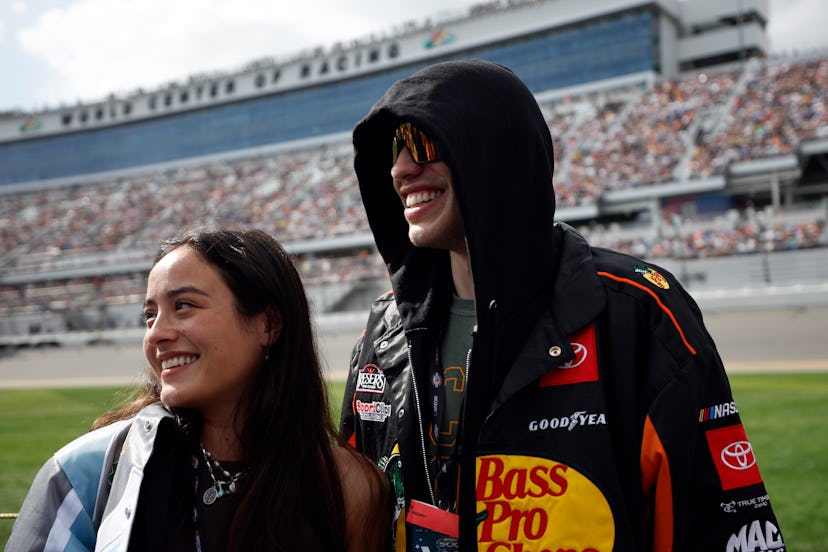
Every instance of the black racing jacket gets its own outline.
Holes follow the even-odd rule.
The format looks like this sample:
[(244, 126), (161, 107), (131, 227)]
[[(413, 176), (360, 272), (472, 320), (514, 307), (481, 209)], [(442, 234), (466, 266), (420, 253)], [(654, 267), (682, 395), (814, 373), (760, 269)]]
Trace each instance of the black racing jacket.
[[(559, 267), (547, 305), (495, 388), (480, 416), (478, 437), (463, 440), (459, 499), (461, 550), (528, 552), (556, 551), (603, 552), (720, 550), (727, 552), (784, 551), (785, 545), (722, 363), (696, 304), (669, 272), (630, 256), (592, 247), (569, 226), (557, 224)], [(440, 332), (426, 324), (404, 330), (393, 292), (374, 302), (365, 331), (354, 348), (341, 416), (341, 432), (388, 475), (397, 494), (396, 550), (407, 549), (406, 509), (411, 498), (434, 504), (433, 474), (429, 474), (425, 443), (429, 431), (426, 400), (430, 363)], [(475, 373), (486, 338), (477, 334), (467, 377), (468, 393), (475, 394), (475, 383), (488, 378), (486, 373)], [(470, 485), (463, 485), (463, 474), (472, 474)]]

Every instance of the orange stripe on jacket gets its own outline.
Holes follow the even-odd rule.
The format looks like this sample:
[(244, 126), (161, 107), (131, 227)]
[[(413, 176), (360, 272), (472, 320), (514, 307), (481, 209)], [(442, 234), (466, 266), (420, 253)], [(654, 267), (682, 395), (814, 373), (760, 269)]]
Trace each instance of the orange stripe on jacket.
[(639, 283), (629, 279), (616, 276), (606, 272), (598, 272), (599, 276), (607, 277), (618, 282), (631, 285), (648, 293), (655, 300), (657, 304), (668, 316), (677, 330), (686, 348), (694, 355), (696, 355), (696, 351), (688, 342), (683, 331), (671, 310), (667, 307), (653, 291), (645, 286)]
[(651, 500), (650, 504), (653, 533), (653, 552), (670, 552), (673, 548), (673, 530), (674, 524), (672, 487), (669, 463), (664, 447), (649, 417), (645, 421), (640, 460), (642, 477), (642, 489), (645, 495)]

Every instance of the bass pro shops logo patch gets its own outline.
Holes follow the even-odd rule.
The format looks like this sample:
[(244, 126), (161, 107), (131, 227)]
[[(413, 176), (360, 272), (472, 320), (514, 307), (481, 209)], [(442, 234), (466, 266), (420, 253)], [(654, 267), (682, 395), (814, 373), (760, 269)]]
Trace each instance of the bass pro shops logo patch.
[(569, 466), (543, 458), (514, 455), (490, 455), (477, 458), (476, 473), (477, 481), (476, 491), (478, 519), (478, 550), (489, 552), (543, 552), (548, 551), (609, 552), (613, 549), (615, 534), (614, 518), (608, 502), (602, 492), (585, 476)]

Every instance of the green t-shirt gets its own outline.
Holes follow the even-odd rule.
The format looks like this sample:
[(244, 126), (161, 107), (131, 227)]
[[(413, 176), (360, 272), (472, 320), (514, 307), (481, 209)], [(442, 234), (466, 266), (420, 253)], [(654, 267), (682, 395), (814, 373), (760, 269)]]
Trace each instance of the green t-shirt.
[[(442, 377), (440, 381), (433, 377), (431, 383), (432, 401), (442, 400), (442, 411), (439, 417), (439, 431), (435, 433), (433, 423), (430, 434), (430, 460), (433, 469), (432, 473), (436, 473), (440, 465), (448, 461), (456, 450), (462, 403), (465, 394), (468, 356), (472, 346), (472, 335), (476, 320), (474, 300), (463, 299), (453, 296), (448, 319), (440, 344), (440, 362), (442, 370)], [(442, 394), (443, 398), (439, 399), (438, 394)], [(454, 484), (453, 478), (448, 479)]]

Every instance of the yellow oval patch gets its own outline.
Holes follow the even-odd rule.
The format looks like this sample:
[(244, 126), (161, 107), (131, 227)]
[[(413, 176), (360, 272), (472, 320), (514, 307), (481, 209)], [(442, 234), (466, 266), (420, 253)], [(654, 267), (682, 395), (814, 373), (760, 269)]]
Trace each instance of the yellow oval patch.
[(478, 551), (491, 552), (555, 552), (562, 549), (577, 552), (609, 552), (613, 548), (615, 532), (613, 514), (604, 495), (588, 478), (569, 466), (542, 458), (513, 455), (490, 455), (477, 458)]

